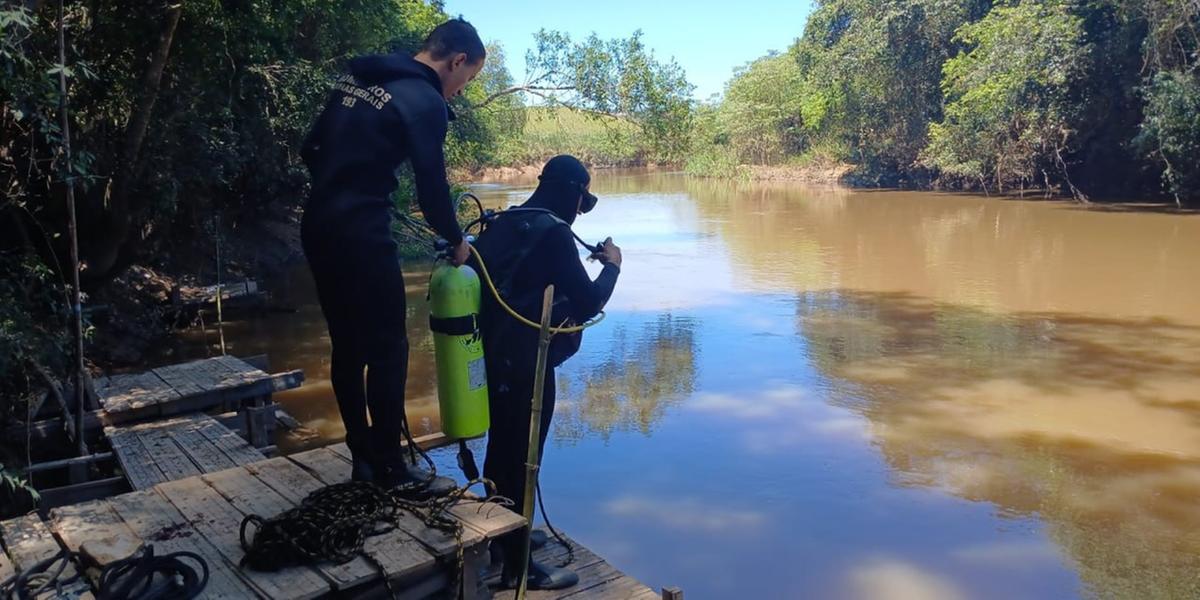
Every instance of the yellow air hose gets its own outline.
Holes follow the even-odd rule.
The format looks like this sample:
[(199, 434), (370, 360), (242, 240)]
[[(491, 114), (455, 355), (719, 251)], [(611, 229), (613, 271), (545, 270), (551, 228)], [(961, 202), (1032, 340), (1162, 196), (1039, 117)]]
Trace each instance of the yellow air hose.
[[(534, 329), (541, 330), (541, 325), (521, 315), (504, 300), (492, 280), (485, 264), (477, 249), (472, 245), (468, 244), (471, 253), (476, 258), (488, 287), (502, 308), (514, 318), (523, 324)], [(606, 315), (602, 310), (595, 318), (581, 325), (568, 327), (550, 327), (551, 334), (567, 334), (580, 332), (601, 322)]]

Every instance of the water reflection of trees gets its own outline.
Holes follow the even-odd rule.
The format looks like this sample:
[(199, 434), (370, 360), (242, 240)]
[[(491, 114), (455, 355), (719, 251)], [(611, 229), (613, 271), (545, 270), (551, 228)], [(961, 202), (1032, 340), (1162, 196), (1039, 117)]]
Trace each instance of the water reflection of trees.
[[(664, 314), (649, 322), (638, 325), (621, 325), (616, 329), (601, 361), (574, 369), (570, 363), (560, 369), (558, 380), (558, 400), (554, 420), (554, 438), (571, 444), (592, 433), (606, 440), (616, 431), (637, 431), (648, 435), (665, 414), (666, 410), (692, 393), (696, 372), (696, 325), (693, 320)], [(585, 351), (589, 341), (585, 338)]]
[(901, 484), (936, 487), (970, 500), (992, 503), (1006, 514), (1037, 516), (1046, 523), (1048, 535), (1076, 562), (1082, 578), (1100, 598), (1200, 598), (1200, 431), (1200, 356), (1194, 351), (1200, 341), (1198, 328), (1160, 320), (1119, 320), (1060, 313), (1000, 314), (928, 301), (909, 295), (835, 291), (798, 295), (796, 306), (798, 327), (814, 365), (853, 388), (846, 405), (868, 418), (873, 436)]

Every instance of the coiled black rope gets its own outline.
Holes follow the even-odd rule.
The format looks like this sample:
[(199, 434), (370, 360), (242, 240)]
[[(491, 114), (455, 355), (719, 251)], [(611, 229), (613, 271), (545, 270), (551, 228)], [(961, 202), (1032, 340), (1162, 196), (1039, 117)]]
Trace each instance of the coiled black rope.
[[(369, 535), (384, 533), (389, 530), (384, 524), (394, 522), (398, 506), (392, 496), (376, 485), (365, 482), (351, 482), (327, 486), (313, 492), (298, 505), (268, 519), (257, 515), (247, 515), (241, 523), (240, 538), (245, 554), (240, 564), (258, 571), (276, 571), (286, 567), (326, 560), (341, 564), (357, 556)], [(252, 524), (255, 529), (253, 537), (248, 539), (247, 532)]]
[[(199, 556), (190, 552), (178, 552), (155, 557), (153, 546), (147, 545), (131, 556), (108, 564), (101, 570), (97, 584), (96, 600), (191, 600), (204, 591), (209, 578), (209, 565)], [(0, 600), (29, 600), (53, 593), (55, 597), (70, 597), (70, 588), (83, 579), (78, 570), (70, 577), (62, 577), (67, 569), (80, 555), (63, 549), (53, 556), (36, 563), (0, 583)]]
[(455, 584), (450, 597), (457, 597), (463, 565), (462, 523), (447, 511), (462, 500), (492, 503), (498, 506), (511, 507), (512, 501), (491, 495), (482, 499), (466, 496), (471, 487), (482, 484), (488, 492), (495, 489), (491, 482), (481, 477), (443, 497), (415, 500), (405, 497), (402, 489), (386, 490), (371, 482), (350, 482), (331, 485), (312, 492), (296, 506), (272, 517), (248, 515), (241, 522), (240, 539), (245, 554), (240, 564), (255, 570), (268, 571), (325, 561), (341, 564), (362, 555), (382, 568), (363, 548), (367, 538), (394, 530), (401, 512), (413, 515), (426, 526), (452, 535), (458, 545), (451, 566)]
[(57, 597), (67, 597), (66, 588), (82, 579), (78, 572), (71, 576), (63, 578), (63, 574), (70, 565), (73, 553), (63, 550), (53, 556), (38, 562), (0, 582), (0, 600), (28, 600), (52, 591)]
[[(198, 596), (206, 587), (210, 574), (208, 565), (203, 558), (192, 552), (177, 552), (155, 557), (153, 545), (147, 545), (130, 557), (110, 563), (102, 569), (99, 577), (97, 600), (190, 600)], [(199, 571), (187, 562), (191, 561), (199, 566)]]

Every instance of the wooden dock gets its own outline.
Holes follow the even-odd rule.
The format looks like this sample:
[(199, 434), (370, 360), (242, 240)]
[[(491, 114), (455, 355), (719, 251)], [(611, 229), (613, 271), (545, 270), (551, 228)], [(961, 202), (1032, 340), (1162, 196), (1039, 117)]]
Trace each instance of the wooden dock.
[[(101, 427), (113, 451), (42, 464), (48, 469), (116, 461), (122, 476), (49, 490), (42, 507), (54, 507), (45, 523), (35, 514), (0, 523), (0, 581), (65, 549), (78, 553), (82, 546), (131, 549), (152, 543), (157, 554), (188, 550), (203, 556), (212, 574), (202, 598), (302, 599), (334, 596), (419, 598), (438, 597), (461, 582), (463, 598), (502, 598), (514, 592), (499, 589), (499, 573), (489, 566), (488, 542), (497, 536), (521, 528), (525, 520), (503, 506), (465, 499), (449, 511), (463, 526), (461, 541), (407, 513), (399, 517), (394, 530), (367, 539), (363, 556), (341, 565), (326, 563), (268, 573), (241, 568), (240, 526), (245, 515), (271, 516), (293, 507), (314, 490), (350, 479), (350, 453), (343, 443), (283, 457), (267, 458), (257, 446), (269, 445), (275, 409), (270, 393), (298, 386), (303, 379), (300, 371), (271, 375), (251, 363), (231, 357), (218, 357), (101, 379), (97, 386), (103, 408), (88, 415), (92, 424)], [(576, 545), (574, 568), (582, 581), (568, 590), (529, 593), (531, 600), (611, 600), (627, 598), (646, 600), (659, 596), (582, 546)], [(67, 597), (91, 598), (97, 572), (74, 563), (63, 575), (84, 573), (87, 577), (58, 590)], [(553, 542), (535, 554), (539, 560), (557, 564), (567, 551)], [(450, 443), (439, 433), (416, 440), (424, 449)], [(458, 564), (460, 541), (464, 567), (460, 574), (451, 566)], [(114, 495), (114, 484), (135, 491)]]
[[(96, 387), (103, 413), (101, 420), (104, 426), (199, 411), (219, 410), (228, 411), (246, 410), (248, 414), (257, 413), (264, 426), (273, 422), (274, 408), (268, 401), (272, 393), (294, 388), (303, 383), (303, 372), (296, 370), (272, 375), (246, 361), (229, 355), (156, 368), (142, 373), (116, 375), (96, 380)], [(250, 432), (254, 433), (257, 427), (251, 427)]]
[[(426, 526), (412, 514), (400, 517), (395, 530), (367, 539), (364, 556), (340, 565), (325, 563), (268, 573), (239, 568), (243, 553), (238, 535), (241, 521), (248, 514), (271, 516), (298, 504), (304, 496), (321, 487), (349, 480), (350, 464), (344, 443), (156, 484), (148, 488), (108, 498), (53, 509), (44, 523), (35, 514), (0, 523), (0, 534), (8, 554), (0, 553), (0, 574), (27, 567), (65, 548), (78, 552), (83, 544), (133, 548), (140, 544), (154, 544), (156, 554), (187, 550), (204, 557), (212, 573), (202, 598), (242, 598), (301, 599), (337, 596), (387, 596), (388, 584), (399, 599), (436, 597), (452, 587), (452, 568), (459, 545), (450, 534)], [(488, 563), (487, 543), (497, 536), (520, 528), (525, 520), (501, 506), (466, 499), (450, 510), (463, 525), (463, 598), (504, 598), (513, 591), (498, 589), (499, 575)], [(649, 600), (660, 596), (576, 543), (574, 568), (582, 581), (570, 589), (553, 592), (531, 592), (527, 597), (537, 600), (607, 600), (626, 599)], [(537, 559), (557, 564), (567, 551), (553, 542), (536, 552)], [(91, 588), (78, 584), (69, 590), (76, 597), (88, 597)]]
[[(28, 466), (26, 473), (68, 472), (68, 479), (49, 477), (58, 487), (39, 487), (46, 508), (114, 495), (132, 489), (144, 489), (164, 481), (212, 472), (261, 460), (274, 452), (273, 439), (278, 405), (272, 401), (272, 393), (297, 387), (305, 380), (300, 370), (271, 374), (265, 371), (265, 356), (243, 360), (228, 355), (161, 367), (140, 373), (114, 375), (94, 380), (100, 408), (83, 414), (83, 437), (91, 446), (91, 454), (65, 458), (54, 457)], [(76, 438), (71, 419), (53, 418), (10, 427), (0, 433), (18, 440), (28, 435), (31, 442), (64, 445), (63, 433), (72, 446)], [(121, 473), (113, 472), (113, 465), (120, 467)]]
[(134, 490), (146, 489), (163, 482), (250, 464), (267, 458), (261, 452), (231, 430), (204, 413), (193, 413), (162, 421), (155, 421), (133, 425), (106, 427), (105, 432), (125, 476)]

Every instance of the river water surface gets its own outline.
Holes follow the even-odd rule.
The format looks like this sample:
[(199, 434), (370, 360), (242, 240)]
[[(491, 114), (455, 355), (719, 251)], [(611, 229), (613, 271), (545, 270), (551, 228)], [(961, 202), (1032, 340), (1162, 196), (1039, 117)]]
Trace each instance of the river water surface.
[[(1200, 598), (1200, 216), (1083, 209), (1075, 205), (923, 193), (852, 191), (698, 180), (667, 174), (600, 172), (592, 187), (602, 201), (574, 227), (587, 240), (611, 236), (624, 250), (624, 269), (604, 322), (586, 334), (582, 352), (559, 369), (559, 402), (541, 480), (553, 523), (650, 586), (679, 585), (690, 598), (952, 599), (957, 598)], [(309, 383), (278, 400), (326, 442), (343, 436), (328, 381), (328, 340), (306, 271), (300, 269), (276, 285), (276, 299), (298, 311), (232, 325), (225, 331), (233, 354), (269, 353), (273, 369), (303, 368)], [(438, 429), (425, 293), (428, 265), (408, 268), (411, 351), (409, 415), (422, 432)], [(492, 205), (526, 198), (530, 187), (488, 185), (475, 190)], [(180, 342), (179, 353), (202, 356), (204, 343), (194, 332)], [(438, 462), (450, 471), (454, 458), (443, 451)]]

